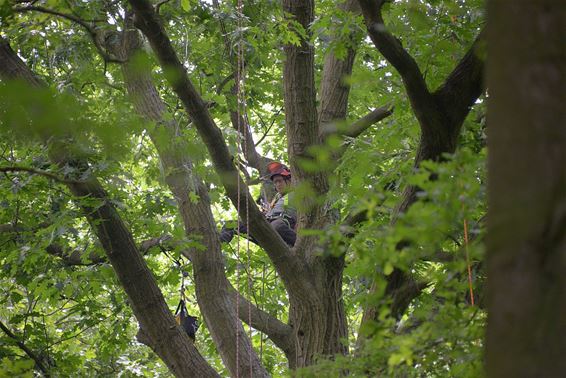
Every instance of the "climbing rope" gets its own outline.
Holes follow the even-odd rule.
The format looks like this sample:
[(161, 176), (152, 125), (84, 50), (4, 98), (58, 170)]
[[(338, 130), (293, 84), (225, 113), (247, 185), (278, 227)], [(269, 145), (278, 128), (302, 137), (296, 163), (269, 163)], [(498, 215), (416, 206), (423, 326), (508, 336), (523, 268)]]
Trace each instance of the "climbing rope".
[[(237, 114), (238, 144), (238, 151), (241, 149), (244, 156), (248, 153), (247, 146), (248, 128), (241, 123), (246, 114), (245, 103), (245, 80), (244, 69), (245, 65), (243, 35), (243, 0), (238, 0), (237, 7), (237, 15), (238, 41), (236, 69)], [(246, 253), (247, 287), (248, 297), (252, 292), (252, 285), (250, 263), (251, 259), (249, 234), (250, 236), (249, 211), (249, 196), (245, 195), (245, 219), (246, 231), (248, 235), (246, 239)], [(239, 322), (240, 316), (239, 308), (240, 302), (240, 272), (241, 268), (240, 259), (240, 247), (241, 233), (239, 225), (237, 231), (238, 241), (236, 253), (237, 257), (237, 283), (236, 306), (237, 318)], [(238, 215), (241, 214), (241, 193), (240, 180), (238, 177), (237, 184), (237, 209)], [(252, 338), (251, 317), (251, 302), (248, 302), (248, 315), (249, 333), (250, 343)], [(240, 354), (239, 345), (239, 327), (237, 327), (236, 340), (236, 361), (239, 361)], [(253, 377), (252, 353), (249, 353), (249, 359), (250, 377)], [(237, 167), (241, 167), (240, 154), (238, 153), (236, 157), (236, 163)], [(236, 377), (240, 377), (239, 367), (239, 363), (236, 363)]]
[(474, 306), (474, 297), (472, 281), (471, 263), (470, 262), (468, 244), (469, 246), (468, 231), (467, 221), (468, 220), (464, 219), (464, 240), (465, 248), (466, 260), (468, 275), (468, 279), (469, 289), (471, 301), (471, 305)]

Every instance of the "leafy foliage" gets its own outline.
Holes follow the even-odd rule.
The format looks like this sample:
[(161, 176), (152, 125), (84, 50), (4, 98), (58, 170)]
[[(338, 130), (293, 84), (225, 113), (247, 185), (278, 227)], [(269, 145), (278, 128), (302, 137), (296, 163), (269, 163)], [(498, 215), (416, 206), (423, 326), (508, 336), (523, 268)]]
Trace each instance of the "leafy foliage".
[[(485, 315), (480, 306), (469, 306), (466, 248), (470, 254), (474, 285), (481, 305), (483, 219), (485, 212), (485, 146), (483, 104), (478, 104), (465, 123), (458, 151), (439, 162), (426, 162), (416, 169), (411, 164), (420, 133), (397, 74), (366, 40), (362, 19), (338, 9), (332, 1), (320, 1), (313, 42), (318, 50), (344, 57), (348, 49), (361, 40), (352, 76), (345, 79), (351, 86), (348, 118), (355, 121), (376, 106), (390, 101), (395, 107), (395, 115), (355, 139), (344, 141), (348, 149), (338, 163), (332, 154), (343, 147), (342, 141), (330, 139), (317, 150), (313, 169), (334, 169), (330, 198), (341, 218), (360, 211), (368, 211), (367, 221), (357, 226), (356, 235), (349, 240), (338, 227), (318, 233), (332, 255), (347, 254), (344, 290), (350, 334), (348, 341), (352, 351), (359, 332), (373, 335), (359, 352), (298, 371), (299, 376), (419, 376), (481, 376), (481, 360)], [(163, 182), (165, 174), (147, 132), (154, 126), (136, 117), (127, 97), (119, 65), (106, 65), (83, 28), (66, 19), (36, 12), (13, 13), (7, 2), (0, 2), (2, 34), (14, 41), (20, 55), (54, 90), (31, 90), (20, 83), (0, 84), (0, 166), (25, 166), (67, 179), (77, 178), (73, 167), (56, 168), (48, 163), (47, 153), (39, 142), (44, 134), (70, 135), (124, 218), (138, 243), (168, 234), (178, 243), (167, 255), (153, 247), (144, 256), (172, 310), (177, 304), (182, 273), (175, 261), (184, 247), (199, 243), (186, 237), (172, 196)], [(59, 376), (169, 376), (168, 371), (151, 351), (134, 340), (138, 326), (110, 265), (101, 258), (104, 254), (77, 204), (90, 198), (73, 198), (58, 181), (40, 174), (11, 172), (0, 175), (0, 319), (15, 335), (0, 334), (1, 374), (31, 376), (35, 363), (15, 343), (20, 340)], [(232, 66), (227, 62), (239, 44), (245, 45), (247, 113), (262, 152), (276, 160), (287, 160), (281, 79), (282, 43), (296, 44), (306, 31), (288, 19), (275, 1), (247, 1), (241, 27), (233, 3), (224, 1), (218, 9), (206, 1), (181, 0), (162, 4), (161, 13), (175, 46), (204, 99), (213, 105), (211, 111), (233, 151), (237, 151), (237, 135), (232, 129), (227, 110), (233, 110), (237, 101), (230, 94)], [(437, 88), (455, 65), (483, 21), (481, 0), (397, 1), (388, 6), (386, 21), (419, 63), (430, 88)], [(228, 279), (264, 311), (286, 322), (288, 303), (285, 290), (264, 251), (254, 246), (249, 247), (243, 238), (224, 247)], [(195, 172), (208, 183), (216, 219), (220, 222), (236, 219), (203, 147), (176, 97), (164, 85), (165, 74), (152, 58), (148, 58), (161, 94), (195, 161)], [(103, 37), (119, 30), (124, 10), (121, 2), (48, 1), (37, 2), (58, 12), (77, 15), (108, 31)], [(407, 269), (427, 285), (422, 296), (412, 302), (405, 316), (397, 321), (388, 314), (385, 278), (397, 268)], [(251, 329), (252, 341), (269, 373), (275, 376), (288, 375), (285, 357), (265, 335)], [(220, 374), (228, 375), (205, 326), (200, 328), (196, 346)], [(419, 186), (419, 201), (392, 223), (405, 186)], [(381, 304), (380, 323), (359, 331), (362, 304)], [(190, 313), (199, 314), (191, 281), (185, 283)], [(464, 242), (464, 220), (470, 226), (470, 246)], [(371, 281), (379, 288), (373, 296), (366, 296)], [(324, 61), (321, 53), (314, 64), (320, 69)], [(69, 263), (71, 257), (78, 254), (81, 263)], [(233, 50), (223, 49), (225, 38)], [(182, 270), (192, 269), (184, 260)], [(399, 253), (399, 242), (407, 244)]]

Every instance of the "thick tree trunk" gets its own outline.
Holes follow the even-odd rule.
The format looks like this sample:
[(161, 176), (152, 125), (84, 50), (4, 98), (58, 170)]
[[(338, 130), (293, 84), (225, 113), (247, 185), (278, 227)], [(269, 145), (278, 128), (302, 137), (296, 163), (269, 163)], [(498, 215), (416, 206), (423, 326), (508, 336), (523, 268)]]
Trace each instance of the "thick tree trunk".
[(488, 103), (489, 143), (489, 206), (487, 248), (488, 286), (488, 321), (486, 355), (488, 377), (566, 377), (566, 90), (565, 70), (566, 8), (562, 1), (514, 1), (492, 0), (488, 3), (488, 84), (490, 89)]
[(324, 306), (322, 302), (318, 297), (316, 301), (306, 301), (302, 298), (297, 298), (294, 296), (290, 296), (289, 323), (293, 328), (296, 345), (296, 357), (295, 361), (289, 361), (289, 365), (291, 369), (303, 367), (311, 365), (315, 362), (315, 358), (321, 354), (324, 347), (323, 343), (324, 335), (326, 331), (326, 323)]
[[(314, 79), (314, 45), (307, 39), (302, 39), (300, 46), (290, 45), (285, 45), (284, 79), (285, 118), (286, 122), (288, 153), (294, 180), (302, 181), (307, 179), (311, 181), (311, 185), (320, 193), (325, 193), (327, 189), (324, 180), (314, 180), (311, 173), (305, 171), (299, 160), (310, 158), (306, 148), (319, 143), (316, 104), (316, 91)], [(292, 16), (294, 21), (300, 24), (304, 29), (307, 35), (311, 34), (309, 28), (314, 19), (314, 0), (283, 0), (283, 10)], [(318, 185), (322, 185), (319, 189)]]
[(329, 258), (317, 260), (319, 266), (313, 268), (311, 275), (312, 280), (315, 281), (315, 289), (317, 301), (308, 300), (291, 295), (290, 299), (291, 305), (289, 314), (290, 324), (293, 328), (296, 340), (296, 361), (289, 360), (291, 368), (303, 367), (314, 364), (317, 358), (331, 358), (336, 355), (344, 355), (348, 353), (347, 334), (347, 323), (342, 296), (342, 274), (345, 262), (340, 258)]
[[(309, 278), (313, 285), (315, 298), (302, 298), (295, 293), (289, 293), (291, 305), (289, 317), (295, 332), (297, 343), (297, 359), (291, 367), (299, 367), (312, 365), (317, 357), (326, 357), (347, 353), (347, 347), (341, 343), (348, 333), (343, 303), (341, 298), (342, 288), (343, 258), (335, 259), (321, 256), (317, 253), (320, 249), (317, 238), (300, 236), (294, 248), (296, 253), (308, 268)], [(316, 106), (316, 91), (314, 85), (314, 45), (307, 39), (303, 39), (300, 46), (288, 45), (284, 47), (286, 59), (284, 65), (284, 88), (288, 152), (295, 182), (302, 184), (308, 183), (320, 197), (328, 192), (327, 172), (307, 172), (300, 163), (300, 159), (312, 159), (307, 150), (311, 146), (319, 145), (322, 140)], [(338, 61), (334, 55), (327, 56), (321, 89), (320, 121), (324, 123), (344, 119), (347, 109), (347, 101), (349, 88), (342, 83), (344, 75), (350, 74), (355, 52), (351, 49), (345, 61)], [(299, 228), (323, 229), (336, 220), (324, 211), (323, 203), (307, 202), (299, 213)], [(283, 9), (310, 34), (309, 28), (314, 18), (314, 3), (310, 1), (284, 0)], [(354, 3), (350, 0), (344, 7), (353, 7)]]
[(325, 317), (327, 323), (326, 330), (324, 337), (324, 348), (322, 352), (324, 356), (344, 355), (348, 354), (348, 324), (345, 312), (342, 294), (344, 258), (327, 257), (324, 262), (325, 267), (324, 271), (325, 277), (321, 277), (323, 282), (325, 282), (322, 293), (326, 312)]
[[(318, 112), (318, 120), (321, 131), (325, 129), (325, 125), (332, 122), (343, 122), (346, 118), (348, 107), (348, 100), (350, 92), (350, 85), (345, 82), (346, 78), (351, 75), (356, 53), (357, 46), (359, 42), (354, 32), (349, 35), (351, 45), (348, 49), (346, 56), (342, 59), (337, 58), (333, 52), (329, 52), (325, 58), (319, 93), (320, 102)], [(339, 4), (339, 8), (344, 11), (359, 14), (360, 11), (357, 0), (347, 0)]]

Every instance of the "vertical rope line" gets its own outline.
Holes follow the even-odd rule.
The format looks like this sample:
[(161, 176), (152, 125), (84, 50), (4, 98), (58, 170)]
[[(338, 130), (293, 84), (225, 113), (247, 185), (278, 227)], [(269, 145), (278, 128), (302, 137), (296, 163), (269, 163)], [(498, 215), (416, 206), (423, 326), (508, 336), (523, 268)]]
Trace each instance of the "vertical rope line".
[[(261, 299), (264, 300), (265, 286), (266, 265), (264, 261), (263, 265), (262, 276), (262, 278)], [(263, 363), (263, 334), (260, 330), (260, 362)], [(260, 309), (262, 310), (264, 309), (263, 302)]]
[[(244, 35), (243, 30), (243, 20), (244, 16), (243, 9), (243, 0), (238, 0), (237, 5), (237, 14), (238, 42), (236, 71), (237, 109), (238, 145), (238, 151), (243, 153), (247, 157), (248, 151), (247, 141), (248, 135), (248, 129), (245, 120), (247, 116), (246, 112), (245, 77)], [(247, 260), (246, 264), (247, 278), (247, 290), (248, 296), (252, 295), (252, 291), (250, 241), (249, 206), (249, 193), (245, 195), (245, 220), (246, 232), (248, 236), (246, 239), (246, 254)], [(248, 301), (248, 321), (250, 345), (253, 349), (252, 338), (251, 315), (252, 310), (251, 305), (251, 301)], [(250, 350), (248, 354), (249, 361), (250, 377), (253, 377), (252, 351)], [(240, 228), (238, 225), (238, 248), (237, 255), (238, 263), (240, 262)], [(238, 321), (239, 319), (239, 296), (240, 264), (238, 264), (238, 301)], [(240, 181), (238, 176), (238, 214), (240, 214)], [(237, 370), (237, 377), (239, 377), (239, 346), (237, 349), (237, 359), (238, 363)], [(238, 169), (242, 169), (241, 160), (238, 153), (237, 165)], [(239, 333), (237, 336), (237, 342), (239, 342)]]
[(181, 275), (181, 283), (180, 294), (181, 300), (185, 301), (185, 278), (182, 269), (180, 269)]
[[(242, 20), (244, 16), (243, 11), (243, 0), (238, 0), (239, 9), (240, 39), (238, 47), (239, 51), (238, 57), (239, 59), (238, 63), (240, 74), (241, 74), (239, 92), (241, 99), (241, 103), (240, 103), (242, 111), (239, 115), (238, 119), (239, 123), (243, 123), (242, 127), (243, 131), (242, 137), (243, 139), (243, 153), (244, 157), (248, 157), (248, 127), (246, 123), (247, 116), (245, 84), (245, 66), (244, 43), (244, 38)], [(248, 236), (246, 239), (246, 253), (247, 261), (246, 265), (247, 277), (247, 289), (248, 297), (251, 299), (252, 293), (251, 261), (250, 244), (250, 237), (251, 233), (249, 219), (249, 209), (250, 205), (249, 200), (249, 193), (245, 197), (245, 208), (246, 228)], [(252, 341), (251, 312), (251, 300), (248, 300), (248, 322), (250, 345), (253, 345)], [(252, 354), (250, 350), (249, 357), (250, 378), (253, 376)]]
[[(238, 90), (239, 102), (238, 100), (239, 108), (238, 120), (239, 126), (239, 137), (243, 139), (243, 155), (248, 157), (248, 147), (247, 143), (248, 137), (248, 128), (245, 122), (247, 118), (245, 83), (245, 66), (244, 43), (243, 21), (244, 16), (243, 9), (244, 5), (242, 0), (238, 0), (238, 18), (239, 30), (238, 57), (239, 85)], [(251, 266), (250, 237), (251, 233), (249, 219), (249, 195), (245, 195), (245, 208), (246, 230), (248, 236), (246, 239), (246, 253), (247, 261), (246, 265), (247, 277), (247, 293), (251, 299), (252, 291)], [(248, 322), (250, 346), (252, 346), (251, 308), (251, 301), (248, 301)], [(253, 377), (252, 351), (248, 355), (249, 361), (250, 377)]]
[(468, 220), (464, 219), (464, 234), (465, 250), (467, 267), (469, 288), (471, 301), (471, 305), (474, 306), (474, 298), (472, 280), (472, 276), (470, 260), (469, 256), (468, 243), (469, 245), (468, 232), (467, 221)]
[[(240, 336), (239, 332), (240, 326), (240, 316), (239, 312), (240, 298), (240, 238), (241, 234), (240, 229), (240, 191), (241, 189), (238, 169), (240, 168), (241, 125), (241, 86), (240, 88), (241, 72), (240, 62), (241, 58), (240, 51), (240, 47), (238, 44), (237, 57), (236, 78), (235, 82), (237, 95), (237, 102), (236, 106), (237, 118), (237, 150), (235, 162), (236, 162), (237, 186), (237, 211), (238, 215), (237, 232), (237, 249), (236, 253), (237, 257), (237, 291), (236, 310), (237, 314), (236, 325), (236, 378), (240, 377), (239, 367), (240, 365), (240, 359), (239, 340)], [(238, 34), (241, 30), (241, 18), (240, 14), (241, 0), (238, 0), (237, 9), (237, 26)]]

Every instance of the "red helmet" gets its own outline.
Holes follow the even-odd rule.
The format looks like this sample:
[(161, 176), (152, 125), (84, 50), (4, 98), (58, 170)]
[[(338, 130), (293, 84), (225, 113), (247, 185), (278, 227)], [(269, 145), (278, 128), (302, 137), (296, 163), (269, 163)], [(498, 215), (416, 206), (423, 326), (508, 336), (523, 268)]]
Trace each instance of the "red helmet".
[(277, 162), (270, 162), (267, 166), (268, 175), (267, 176), (271, 180), (273, 180), (273, 177), (277, 175), (281, 175), (282, 176), (286, 179), (290, 179), (291, 175), (291, 173), (288, 167), (281, 163)]

